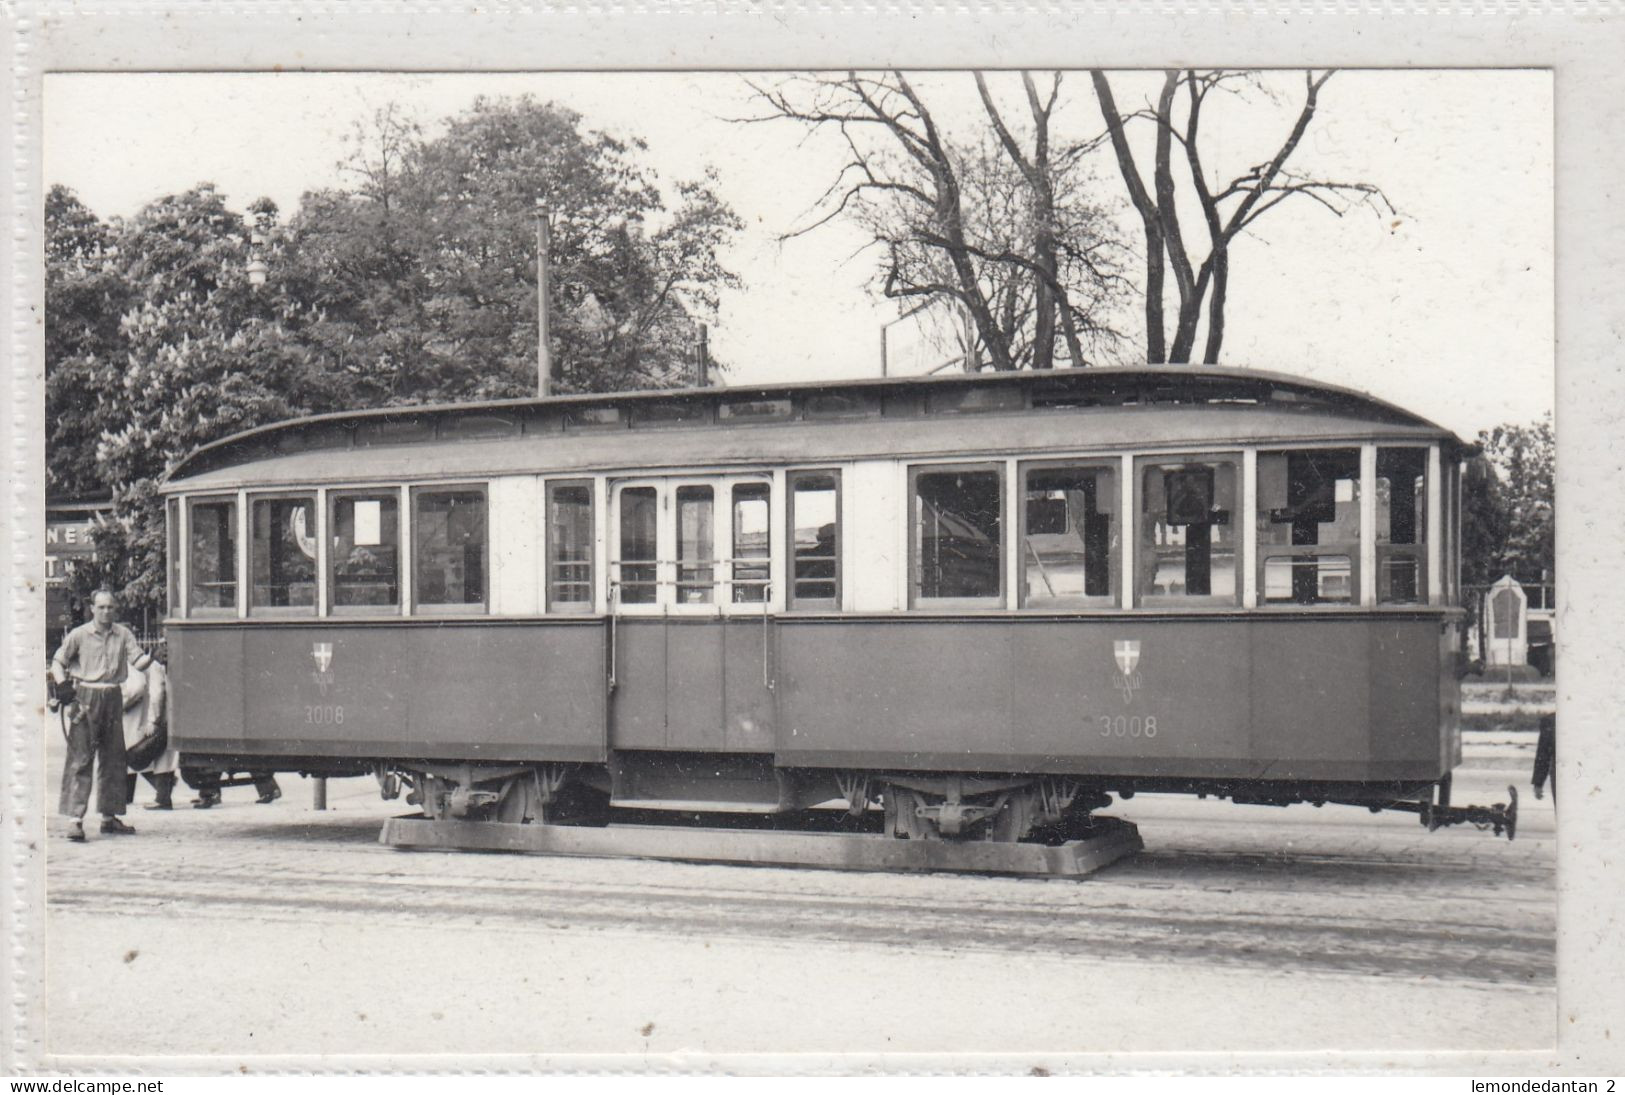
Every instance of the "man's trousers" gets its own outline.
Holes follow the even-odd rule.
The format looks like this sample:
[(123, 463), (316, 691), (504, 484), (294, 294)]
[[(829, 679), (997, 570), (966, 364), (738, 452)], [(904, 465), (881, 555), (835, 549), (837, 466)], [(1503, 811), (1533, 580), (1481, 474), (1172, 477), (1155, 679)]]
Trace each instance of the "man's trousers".
[(95, 770), (98, 812), (105, 816), (123, 815), (126, 809), (126, 756), (122, 722), (123, 703), (121, 688), (80, 686), (77, 697), (78, 715), (69, 726), (67, 756), (63, 773), (59, 811), (66, 816), (83, 819), (89, 805), (93, 767)]

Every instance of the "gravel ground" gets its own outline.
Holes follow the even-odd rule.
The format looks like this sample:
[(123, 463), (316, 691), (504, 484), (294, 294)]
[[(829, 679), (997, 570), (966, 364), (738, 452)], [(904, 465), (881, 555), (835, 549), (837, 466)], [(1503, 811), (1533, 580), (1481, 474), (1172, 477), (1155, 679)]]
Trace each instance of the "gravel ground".
[[(871, 874), (622, 860), (396, 851), (376, 844), (380, 821), (409, 808), (379, 801), (370, 780), (333, 781), (326, 813), (310, 810), (310, 784), (289, 778), (283, 801), (259, 807), (249, 788), (232, 789), (216, 811), (131, 812), (140, 834), (72, 846), (55, 835), (48, 849), (48, 1045), (63, 1066), (158, 1055), (204, 1067), (263, 1067), (288, 1055), (379, 1055), (376, 1065), (431, 1064), (428, 1054), (633, 1054), (668, 1062), (678, 1053), (1078, 1053), (1541, 1048), (1554, 1034), (1555, 846), (1551, 805), (1526, 796), (1515, 843), (1463, 828), (1428, 834), (1411, 818), (1335, 807), (1278, 809), (1145, 795), (1110, 810), (1139, 824), (1148, 850), (1083, 881)], [(1503, 801), (1508, 782), (1527, 792), (1532, 742), (1471, 738), (1454, 794), (1457, 803)]]

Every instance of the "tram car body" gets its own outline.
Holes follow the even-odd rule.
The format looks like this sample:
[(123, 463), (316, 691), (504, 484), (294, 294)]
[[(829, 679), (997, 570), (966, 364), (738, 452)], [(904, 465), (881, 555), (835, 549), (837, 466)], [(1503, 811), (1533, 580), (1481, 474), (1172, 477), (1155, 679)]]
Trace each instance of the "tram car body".
[(1262, 803), (1335, 802), (1425, 810), (1443, 801), (1460, 756), (1460, 441), (1444, 429), (1361, 393), (1260, 371), (1187, 366), (1075, 370), (567, 397), (333, 414), (255, 429), (200, 449), (167, 477), (174, 741), (198, 763), (319, 773), (372, 770), (435, 817), (592, 821), (612, 806), (786, 814), (840, 798), (902, 837), (1009, 840), (1051, 837), (1120, 794), (1181, 791)]

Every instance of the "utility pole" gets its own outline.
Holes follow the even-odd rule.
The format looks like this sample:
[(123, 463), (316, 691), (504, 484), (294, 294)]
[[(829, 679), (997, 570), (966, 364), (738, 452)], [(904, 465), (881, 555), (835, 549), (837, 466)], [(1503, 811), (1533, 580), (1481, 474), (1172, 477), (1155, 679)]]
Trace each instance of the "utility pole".
[(537, 231), (538, 295), (538, 396), (546, 399), (551, 393), (553, 379), (550, 348), (549, 300), (550, 296), (549, 272), (550, 260), (550, 232), (544, 203), (538, 198), (535, 204), (535, 211)]
[(708, 327), (705, 323), (698, 326), (698, 341), (696, 349), (696, 375), (695, 382), (698, 387), (708, 387), (710, 383), (709, 370)]

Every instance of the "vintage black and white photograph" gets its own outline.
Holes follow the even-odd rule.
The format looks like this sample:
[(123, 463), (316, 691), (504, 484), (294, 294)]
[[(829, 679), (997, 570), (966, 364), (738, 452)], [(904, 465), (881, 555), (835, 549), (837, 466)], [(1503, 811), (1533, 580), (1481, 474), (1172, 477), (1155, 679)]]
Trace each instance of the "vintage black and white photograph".
[(1554, 74), (1544, 68), (1096, 67), (1072, 66), (715, 68), (506, 72), (50, 71), (41, 78), (43, 623), (26, 680), (38, 754), (41, 990), (28, 1034), (36, 1068), (210, 1073), (330, 1059), (349, 1066), (699, 1060), (988, 1060), (1010, 1069), (1141, 1055), (1540, 1053), (1558, 1044), (1558, 794), (1580, 793), (1559, 761), (1556, 312)]

